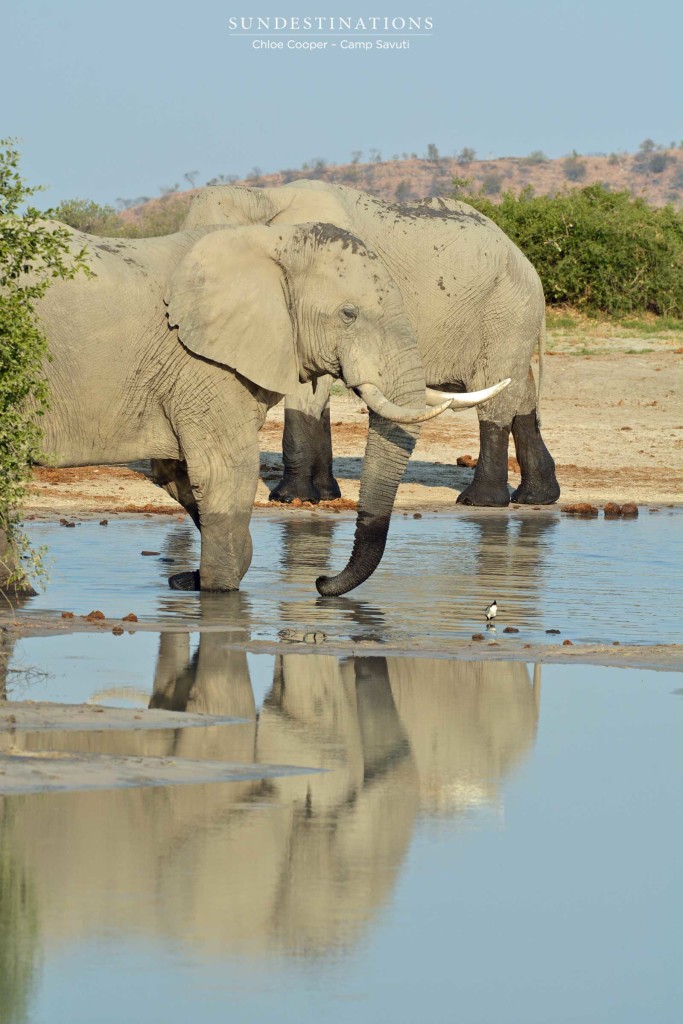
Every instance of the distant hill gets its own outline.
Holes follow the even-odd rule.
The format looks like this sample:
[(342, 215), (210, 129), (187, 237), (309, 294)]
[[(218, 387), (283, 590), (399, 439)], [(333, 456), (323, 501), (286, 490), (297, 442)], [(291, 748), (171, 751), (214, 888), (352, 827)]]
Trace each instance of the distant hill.
[[(577, 155), (551, 160), (539, 152), (525, 157), (502, 157), (485, 160), (469, 159), (469, 154), (459, 157), (409, 158), (329, 165), (320, 159), (298, 169), (287, 169), (265, 174), (255, 170), (249, 178), (221, 177), (210, 181), (265, 187), (281, 185), (298, 179), (311, 178), (350, 186), (390, 201), (402, 201), (430, 196), (448, 196), (454, 193), (454, 178), (469, 180), (468, 188), (483, 192), (494, 202), (506, 191), (518, 192), (530, 186), (536, 194), (555, 194), (565, 189), (599, 183), (612, 190), (627, 191), (654, 206), (670, 203), (677, 207), (683, 206), (683, 148), (662, 148), (647, 140), (635, 154)], [(120, 215), (125, 222), (137, 222), (148, 211), (172, 198), (188, 203), (196, 188), (125, 208)]]

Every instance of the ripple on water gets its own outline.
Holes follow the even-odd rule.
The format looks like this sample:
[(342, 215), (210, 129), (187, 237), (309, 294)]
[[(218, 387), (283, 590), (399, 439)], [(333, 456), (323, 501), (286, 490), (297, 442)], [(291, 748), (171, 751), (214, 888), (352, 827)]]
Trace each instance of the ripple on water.
[[(319, 599), (313, 586), (317, 574), (340, 570), (352, 546), (354, 517), (323, 514), (255, 515), (251, 525), (255, 556), (239, 595), (201, 595), (170, 591), (165, 582), (170, 573), (197, 567), (198, 535), (189, 521), (116, 518), (106, 529), (87, 521), (68, 531), (53, 524), (32, 523), (28, 531), (35, 544), (47, 544), (54, 564), (48, 590), (25, 603), (25, 612), (70, 610), (82, 615), (96, 607), (112, 618), (134, 611), (142, 620), (183, 616), (227, 625), (259, 638), (275, 638), (280, 628), (320, 629), (332, 636), (371, 638), (404, 645), (414, 639), (467, 638), (483, 626), (483, 608), (495, 597), (500, 605), (495, 637), (500, 641), (506, 624), (520, 629), (513, 642), (548, 642), (547, 628), (561, 629), (561, 635), (580, 642), (672, 643), (680, 640), (681, 568), (680, 509), (632, 520), (576, 520), (550, 512), (537, 515), (501, 513), (424, 515), (420, 520), (394, 516), (384, 560), (372, 579), (343, 599)], [(159, 551), (159, 556), (141, 556), (141, 550)]]

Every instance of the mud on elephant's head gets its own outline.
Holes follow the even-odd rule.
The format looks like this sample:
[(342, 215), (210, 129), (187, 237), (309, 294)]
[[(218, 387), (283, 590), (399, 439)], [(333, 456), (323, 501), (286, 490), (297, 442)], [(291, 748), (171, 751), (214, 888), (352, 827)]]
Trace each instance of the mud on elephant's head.
[[(179, 340), (193, 353), (231, 368), (260, 388), (285, 395), (298, 384), (328, 373), (341, 379), (364, 399), (370, 408), (369, 434), (362, 474), (358, 518), (353, 552), (347, 568), (336, 577), (317, 579), (318, 590), (326, 596), (348, 592), (368, 578), (381, 560), (396, 491), (417, 436), (418, 424), (451, 406), (452, 395), (427, 409), (424, 374), (414, 335), (397, 288), (381, 261), (354, 234), (327, 223), (310, 224), (222, 228), (205, 233), (193, 246), (170, 279), (167, 295), (169, 325), (178, 327)], [(458, 395), (461, 404), (469, 396)]]

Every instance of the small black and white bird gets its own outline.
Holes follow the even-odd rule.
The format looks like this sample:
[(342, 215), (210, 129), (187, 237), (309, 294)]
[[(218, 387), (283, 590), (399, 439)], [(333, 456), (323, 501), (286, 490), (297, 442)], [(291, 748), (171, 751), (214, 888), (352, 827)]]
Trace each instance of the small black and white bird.
[(486, 608), (485, 612), (487, 623), (489, 623), (495, 620), (497, 613), (497, 603), (495, 599)]

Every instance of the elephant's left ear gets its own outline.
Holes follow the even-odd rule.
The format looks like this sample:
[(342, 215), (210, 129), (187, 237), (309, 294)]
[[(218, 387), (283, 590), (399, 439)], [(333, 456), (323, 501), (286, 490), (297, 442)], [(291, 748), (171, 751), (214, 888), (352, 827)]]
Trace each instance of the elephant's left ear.
[(177, 327), (180, 340), (192, 353), (234, 369), (260, 387), (282, 394), (295, 390), (298, 383), (298, 360), (295, 342), (296, 325), (290, 313), (287, 284), (281, 265), (277, 262), (274, 245), (279, 236), (271, 229), (261, 226), (214, 230), (199, 239), (180, 262), (170, 279), (165, 296), (170, 326)]

